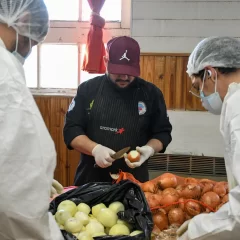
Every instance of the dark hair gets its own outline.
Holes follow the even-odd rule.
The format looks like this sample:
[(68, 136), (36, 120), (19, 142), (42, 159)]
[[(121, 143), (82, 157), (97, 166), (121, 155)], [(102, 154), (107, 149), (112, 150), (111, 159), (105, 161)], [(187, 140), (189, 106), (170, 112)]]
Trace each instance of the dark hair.
[[(226, 74), (225, 75), (236, 72), (238, 69), (239, 68), (230, 68), (219, 67), (215, 68), (222, 74)], [(205, 69), (202, 70), (198, 73), (197, 74), (193, 74), (194, 77), (198, 77), (202, 80), (203, 80)]]

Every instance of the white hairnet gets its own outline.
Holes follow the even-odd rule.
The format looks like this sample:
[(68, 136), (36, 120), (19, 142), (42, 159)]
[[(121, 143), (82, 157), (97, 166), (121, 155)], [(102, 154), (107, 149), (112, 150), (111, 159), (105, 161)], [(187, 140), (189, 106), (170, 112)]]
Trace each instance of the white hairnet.
[(28, 37), (33, 40), (37, 42), (43, 41), (48, 32), (49, 24), (49, 20), (48, 13), (47, 9), (43, 0), (0, 0), (0, 23), (6, 23), (9, 27), (13, 27), (17, 32), (20, 35)]
[(190, 76), (194, 74), (197, 74), (207, 66), (217, 67), (232, 68), (240, 68), (240, 41), (234, 38), (226, 37), (211, 37), (203, 40), (198, 44), (190, 55), (187, 67), (187, 72)]

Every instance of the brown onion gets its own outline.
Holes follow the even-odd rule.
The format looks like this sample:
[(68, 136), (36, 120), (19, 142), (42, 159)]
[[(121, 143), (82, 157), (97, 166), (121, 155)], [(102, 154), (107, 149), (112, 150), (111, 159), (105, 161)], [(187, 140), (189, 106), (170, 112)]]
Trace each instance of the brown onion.
[(162, 197), (160, 201), (160, 205), (164, 206), (166, 205), (170, 205), (163, 208), (167, 211), (168, 211), (172, 208), (176, 207), (177, 205), (172, 203), (174, 203), (177, 202), (179, 198), (179, 195), (176, 190), (175, 192), (163, 193), (162, 192)]
[(218, 184), (217, 182), (213, 188), (213, 192), (214, 192), (220, 196), (220, 197), (224, 197), (222, 196), (226, 195), (227, 191), (226, 190), (225, 183), (223, 182), (218, 182)]
[(177, 181), (177, 185), (181, 185), (185, 183), (185, 179), (186, 178), (182, 177), (176, 175)]
[(183, 210), (180, 208), (173, 208), (175, 209), (171, 209), (168, 214), (169, 223), (171, 224), (180, 225), (178, 226), (182, 225), (185, 220), (185, 218)]
[(177, 185), (177, 179), (175, 175), (170, 173), (166, 173), (162, 174), (157, 180), (158, 180), (158, 183), (161, 188), (162, 189), (171, 188), (175, 188)]
[(147, 202), (148, 200), (149, 199), (150, 199), (153, 194), (149, 192), (144, 192)]
[(229, 197), (227, 193), (225, 196), (224, 195), (221, 201), (223, 203), (225, 203), (229, 201)]
[(204, 194), (204, 193), (212, 191), (214, 186), (213, 184), (209, 182), (210, 183), (206, 183), (202, 189), (202, 194)]
[(163, 211), (158, 211), (158, 212), (153, 214), (153, 221), (154, 223), (161, 231), (168, 228), (168, 219), (166, 215)]
[(153, 182), (149, 181), (145, 182), (140, 184), (141, 189), (145, 192), (149, 192), (154, 193), (157, 191), (157, 187), (156, 186)]
[(158, 199), (157, 199), (155, 194), (153, 194), (149, 195), (148, 197), (146, 197), (148, 204), (150, 208), (158, 207), (160, 204)]
[(191, 216), (195, 216), (201, 213), (201, 207), (199, 203), (192, 201), (188, 201), (185, 205), (185, 207), (186, 213), (190, 215)]
[(212, 180), (208, 179), (201, 179), (200, 178), (199, 183), (210, 183), (215, 184), (216, 182)]
[(167, 188), (162, 191), (162, 195), (168, 195), (169, 194), (174, 195), (178, 194), (177, 190), (173, 188)]
[(183, 198), (184, 197), (188, 199), (198, 199), (201, 195), (201, 189), (199, 185), (200, 184), (196, 184), (192, 183), (193, 184), (190, 184), (184, 187), (184, 189), (183, 189), (181, 194)]
[(178, 185), (176, 188), (177, 191), (180, 197), (182, 197), (182, 192), (185, 187), (184, 185)]
[(184, 212), (185, 208), (185, 205), (186, 199), (182, 198), (179, 198), (178, 202), (179, 200), (179, 208), (181, 208)]
[(158, 195), (162, 194), (162, 190), (158, 189), (157, 190), (156, 194), (160, 194)]
[(162, 194), (154, 194), (155, 199), (157, 200), (159, 205), (160, 205), (161, 200), (162, 198)]
[[(220, 203), (220, 197), (214, 192), (209, 192), (205, 193), (201, 198), (201, 201), (205, 204), (210, 207), (214, 210), (215, 210), (215, 209)], [(208, 209), (207, 207), (206, 211), (210, 210), (212, 209)]]
[(194, 183), (196, 184), (200, 181), (194, 178), (185, 178), (185, 179), (184, 183), (187, 184), (193, 184)]
[(144, 192), (146, 198), (147, 198), (153, 194), (149, 192)]

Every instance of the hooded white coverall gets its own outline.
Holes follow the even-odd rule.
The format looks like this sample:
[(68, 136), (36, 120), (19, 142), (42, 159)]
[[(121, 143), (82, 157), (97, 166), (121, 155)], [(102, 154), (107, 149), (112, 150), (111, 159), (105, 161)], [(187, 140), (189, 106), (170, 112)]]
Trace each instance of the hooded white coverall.
[(232, 83), (229, 87), (228, 92), (224, 100), (220, 120), (220, 130), (224, 139), (225, 151), (224, 155), (229, 187), (229, 202), (223, 205), (217, 212), (208, 214), (200, 214), (189, 221), (188, 229), (178, 240), (240, 240), (240, 84), (236, 83)]
[(20, 63), (6, 48), (2, 40), (0, 38), (0, 240), (63, 240), (61, 233), (52, 215), (48, 213), (49, 199), (52, 183), (54, 170), (56, 165), (56, 153), (54, 144), (42, 118), (37, 106), (26, 84), (23, 67)]

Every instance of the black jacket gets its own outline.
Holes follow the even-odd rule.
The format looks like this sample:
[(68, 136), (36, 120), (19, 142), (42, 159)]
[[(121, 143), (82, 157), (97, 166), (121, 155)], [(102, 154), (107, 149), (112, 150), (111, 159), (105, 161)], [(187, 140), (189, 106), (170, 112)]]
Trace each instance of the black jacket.
[[(121, 97), (127, 97), (127, 94), (131, 94), (131, 89), (136, 88), (140, 85), (145, 91), (149, 98), (149, 101), (147, 105), (147, 109), (148, 113), (146, 117), (145, 124), (141, 131), (149, 131), (149, 140), (153, 138), (161, 141), (163, 145), (163, 149), (161, 152), (165, 152), (166, 148), (172, 140), (171, 136), (172, 126), (169, 120), (166, 109), (165, 101), (162, 93), (160, 89), (155, 86), (155, 85), (140, 78), (136, 78), (133, 83), (129, 87), (128, 91), (123, 91), (117, 87), (109, 80), (107, 88), (114, 88), (113, 94), (115, 94)], [(94, 99), (96, 95), (102, 80), (106, 75), (94, 78), (82, 83), (78, 88), (77, 94), (70, 105), (69, 110), (73, 107), (72, 110), (67, 112), (65, 120), (64, 131), (64, 139), (65, 143), (69, 149), (73, 149), (70, 145), (71, 141), (76, 137), (80, 135), (85, 135), (86, 127), (88, 123), (88, 114), (90, 110), (90, 105)], [(139, 146), (147, 143), (142, 143), (141, 139), (139, 139)], [(107, 91), (108, 89), (104, 89)]]

